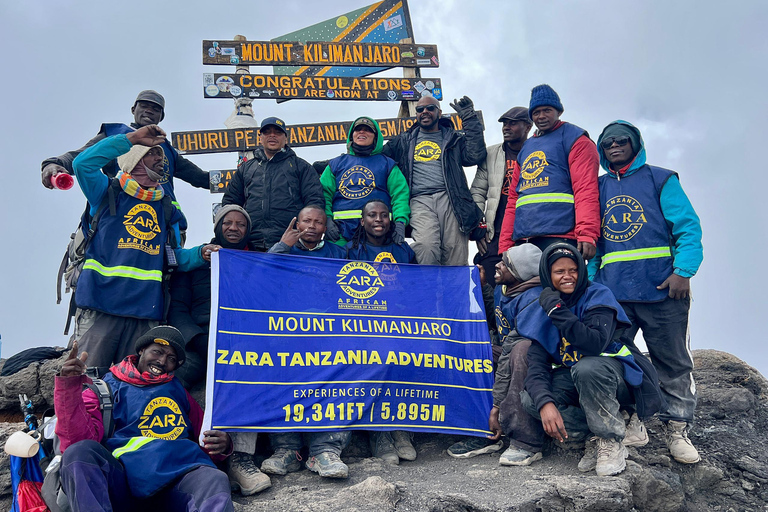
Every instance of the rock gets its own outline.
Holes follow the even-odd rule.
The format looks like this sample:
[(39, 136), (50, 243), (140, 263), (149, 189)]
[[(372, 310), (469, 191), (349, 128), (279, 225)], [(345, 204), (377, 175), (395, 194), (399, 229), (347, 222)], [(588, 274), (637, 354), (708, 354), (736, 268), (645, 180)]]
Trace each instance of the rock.
[(537, 509), (543, 512), (553, 512), (557, 511), (578, 512), (584, 511), (595, 512), (629, 511), (633, 506), (633, 496), (629, 482), (623, 478), (609, 477), (574, 477), (564, 476), (555, 478), (549, 481), (553, 486), (547, 496), (535, 502)]
[(681, 510), (685, 502), (685, 496), (679, 476), (668, 470), (661, 470), (650, 467), (644, 467), (630, 461), (625, 472), (619, 476), (626, 479), (630, 482), (635, 506), (640, 510), (646, 511), (673, 512)]
[(18, 394), (25, 394), (31, 399), (35, 407), (35, 412), (41, 414), (45, 409), (53, 407), (53, 397), (54, 377), (59, 371), (68, 354), (64, 353), (61, 358), (34, 363), (13, 375), (0, 377), (0, 413), (16, 414), (20, 412)]

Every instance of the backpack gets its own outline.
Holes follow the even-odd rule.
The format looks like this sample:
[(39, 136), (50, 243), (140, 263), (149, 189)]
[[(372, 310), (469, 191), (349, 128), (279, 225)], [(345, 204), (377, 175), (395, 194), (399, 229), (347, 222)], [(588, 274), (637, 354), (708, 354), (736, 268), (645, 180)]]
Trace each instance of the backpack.
[[(71, 235), (57, 274), (57, 304), (61, 304), (62, 296), (62, 283), (66, 284), (64, 293), (71, 293), (67, 318), (63, 334), (68, 335), (72, 319), (76, 312), (75, 292), (78, 280), (84, 265), (86, 251), (97, 229), (99, 220), (108, 207), (111, 216), (116, 214), (116, 196), (123, 191), (117, 178), (110, 178), (107, 193), (92, 217), (90, 213), (90, 205), (87, 203), (76, 230)], [(162, 202), (166, 228), (168, 235), (167, 243), (172, 247), (176, 246), (174, 233), (171, 228), (171, 220), (175, 210), (169, 195), (163, 195)]]
[[(60, 466), (61, 458), (60, 441), (55, 432), (57, 417), (53, 415), (45, 420), (40, 428), (42, 432), (41, 442), (46, 453), (50, 455), (41, 464), (47, 464), (41, 490), (41, 495), (51, 512), (71, 512), (71, 505), (61, 486), (60, 475)], [(115, 427), (113, 416), (113, 399), (111, 390), (107, 382), (97, 377), (94, 368), (88, 368), (87, 375), (92, 378), (92, 382), (83, 384), (83, 390), (88, 389), (94, 392), (99, 401), (99, 408), (102, 414), (104, 433), (102, 442), (112, 436)]]

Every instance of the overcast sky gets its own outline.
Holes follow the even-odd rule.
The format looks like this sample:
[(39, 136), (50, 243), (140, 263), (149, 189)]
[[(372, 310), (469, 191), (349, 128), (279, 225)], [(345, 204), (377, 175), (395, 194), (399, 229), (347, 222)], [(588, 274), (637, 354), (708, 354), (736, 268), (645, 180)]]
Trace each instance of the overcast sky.
[[(502, 142), (498, 116), (514, 105), (528, 105), (532, 86), (548, 82), (559, 94), (565, 109), (563, 119), (585, 128), (595, 140), (604, 126), (619, 117), (639, 126), (645, 139), (649, 163), (675, 170), (702, 220), (705, 260), (692, 285), (694, 297), (690, 328), (693, 348), (711, 348), (731, 352), (768, 374), (768, 351), (762, 349), (766, 331), (757, 326), (768, 305), (758, 283), (764, 274), (751, 268), (767, 252), (765, 159), (757, 156), (766, 146), (766, 78), (768, 3), (759, 0), (724, 3), (686, 1), (439, 1), (412, 0), (410, 7), (417, 42), (438, 44), (441, 66), (424, 73), (441, 78), (445, 99), (468, 95), (485, 115), (487, 145)], [(40, 185), (40, 161), (79, 147), (96, 133), (101, 122), (131, 122), (130, 108), (139, 90), (154, 88), (167, 98), (166, 118), (161, 125), (167, 132), (221, 128), (232, 109), (232, 100), (202, 98), (202, 72), (230, 72), (230, 67), (202, 66), (202, 39), (227, 40), (240, 33), (252, 40), (267, 40), (372, 3), (368, 0), (202, 2), (198, 1), (45, 1), (0, 3), (0, 61), (6, 77), (0, 85), (0, 151), (5, 185), (1, 190), (4, 280), (0, 324), (3, 358), (30, 346), (66, 345), (63, 329), (67, 306), (55, 304), (56, 272), (69, 237), (85, 204), (80, 190), (50, 191)], [(398, 105), (386, 102), (292, 101), (279, 105), (270, 99), (253, 103), (257, 120), (276, 114), (289, 124), (351, 120), (359, 116), (396, 117)], [(176, 180), (177, 195), (190, 221), (188, 246), (206, 241), (212, 236), (210, 205), (221, 197)], [(202, 169), (234, 168), (236, 154), (191, 156)], [(310, 162), (339, 155), (342, 145), (297, 149), (298, 154)], [(271, 73), (271, 68), (252, 68), (252, 72)], [(452, 111), (445, 100), (443, 112)]]

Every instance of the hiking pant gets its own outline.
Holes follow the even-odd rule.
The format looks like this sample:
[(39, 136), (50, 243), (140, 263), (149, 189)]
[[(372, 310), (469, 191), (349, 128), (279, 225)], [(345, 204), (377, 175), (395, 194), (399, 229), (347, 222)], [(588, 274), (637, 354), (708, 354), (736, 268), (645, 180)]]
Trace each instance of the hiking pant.
[(466, 266), (468, 261), (468, 236), (461, 232), (459, 222), (455, 215), (447, 192), (439, 192), (434, 194), (412, 197), (410, 201), (412, 234), (413, 242), (411, 246), (419, 264), (435, 265)]
[[(510, 444), (528, 451), (538, 451), (541, 443), (541, 423), (525, 411), (522, 403), (521, 394), (524, 389), (524, 383), (528, 370), (527, 353), (532, 341), (524, 338), (517, 338), (514, 345), (505, 357), (503, 345), (502, 354), (499, 363), (500, 368), (497, 372), (497, 379), (502, 374), (502, 382), (506, 381), (508, 385), (505, 396), (499, 405), (499, 421), (503, 431), (510, 438)], [(503, 365), (507, 366), (508, 375), (504, 376)]]
[[(569, 442), (578, 442), (586, 440), (592, 434), (601, 438), (623, 441), (626, 431), (625, 423), (619, 407), (635, 403), (623, 378), (623, 364), (615, 358), (600, 356), (582, 357), (572, 368), (560, 367), (552, 371), (552, 392), (555, 399), (555, 404), (561, 414)], [(523, 407), (529, 414), (539, 420), (540, 435), (538, 443), (531, 443), (535, 451), (539, 451), (543, 446), (547, 436), (541, 425), (541, 417), (533, 400), (526, 391), (521, 395)]]
[(688, 329), (689, 298), (678, 300), (666, 297), (664, 301), (652, 303), (622, 302), (622, 307), (633, 325), (622, 334), (622, 340), (625, 344), (632, 343), (638, 330), (641, 329), (653, 364), (657, 372), (662, 393), (668, 404), (668, 408), (659, 413), (659, 419), (665, 422), (672, 420), (692, 423), (697, 399), (694, 379), (692, 373), (694, 366), (690, 346), (690, 339)]
[(77, 340), (79, 353), (88, 352), (87, 365), (107, 368), (113, 364), (122, 361), (126, 356), (136, 354), (135, 347), (136, 340), (150, 329), (158, 325), (158, 321), (117, 316), (93, 310), (78, 308), (75, 314), (75, 330), (70, 342), (70, 349), (73, 342)]
[[(351, 436), (351, 431), (343, 431), (339, 432), (316, 432), (303, 434), (305, 442), (309, 447), (309, 457), (313, 457), (325, 452), (332, 452), (339, 456), (343, 450), (349, 443)], [(295, 432), (288, 432), (284, 433), (270, 433), (269, 437), (272, 448), (276, 451), (279, 449), (286, 449), (294, 451), (298, 451), (303, 447), (302, 434)]]
[(85, 440), (69, 446), (62, 457), (60, 473), (62, 487), (74, 512), (85, 511), (89, 512), (108, 511), (163, 510), (183, 512), (234, 512), (234, 507), (231, 499), (229, 481), (227, 475), (218, 469), (207, 466), (198, 467), (185, 474), (150, 498), (141, 500), (131, 495), (124, 466), (103, 445), (91, 440)]

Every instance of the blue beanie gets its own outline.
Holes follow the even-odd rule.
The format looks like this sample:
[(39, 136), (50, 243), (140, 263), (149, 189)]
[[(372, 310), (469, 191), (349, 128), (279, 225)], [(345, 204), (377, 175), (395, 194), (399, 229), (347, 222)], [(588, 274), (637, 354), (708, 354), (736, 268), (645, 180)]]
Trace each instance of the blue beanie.
[(544, 106), (550, 106), (562, 113), (564, 110), (563, 106), (557, 93), (548, 84), (542, 84), (533, 88), (532, 90), (529, 108), (529, 117), (537, 107)]

